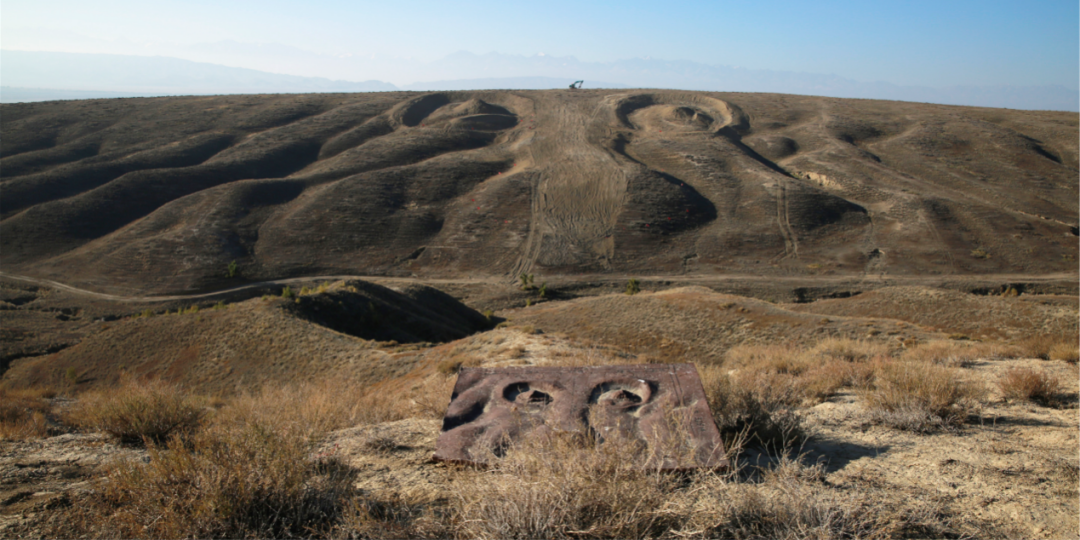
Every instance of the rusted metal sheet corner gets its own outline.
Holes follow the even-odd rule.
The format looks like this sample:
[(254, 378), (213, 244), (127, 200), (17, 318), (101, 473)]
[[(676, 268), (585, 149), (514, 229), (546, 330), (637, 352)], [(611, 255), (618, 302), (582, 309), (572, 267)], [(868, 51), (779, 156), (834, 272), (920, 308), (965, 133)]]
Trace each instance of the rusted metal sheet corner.
[(437, 443), (434, 460), (483, 465), (503, 455), (509, 446), (531, 439), (559, 434), (573, 434), (598, 444), (616, 440), (635, 443), (621, 448), (637, 448), (636, 454), (627, 456), (637, 467), (676, 470), (701, 468), (720, 469), (729, 466), (719, 432), (714, 422), (697, 370), (693, 364), (643, 364), (593, 367), (539, 367), (463, 368), (459, 373)]

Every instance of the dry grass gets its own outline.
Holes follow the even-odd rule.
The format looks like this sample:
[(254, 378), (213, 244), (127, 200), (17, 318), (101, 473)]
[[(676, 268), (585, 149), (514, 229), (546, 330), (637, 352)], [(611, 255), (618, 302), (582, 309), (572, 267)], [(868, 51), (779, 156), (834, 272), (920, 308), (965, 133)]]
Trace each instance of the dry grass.
[(919, 432), (925, 432), (943, 428), (954, 428), (962, 424), (976, 407), (985, 393), (985, 389), (976, 384), (965, 381), (960, 377), (957, 369), (924, 362), (898, 361), (881, 362), (876, 368), (874, 377), (862, 394), (865, 404), (873, 420), (896, 428)]
[(52, 433), (49, 423), (48, 418), (52, 408), (50, 401), (57, 394), (55, 390), (43, 388), (18, 389), (0, 389), (0, 440), (19, 440), (44, 437)]
[(1051, 347), (1048, 352), (1049, 359), (1063, 361), (1074, 364), (1080, 362), (1080, 349), (1076, 342), (1059, 342)]
[(329, 530), (352, 493), (353, 474), (333, 456), (312, 456), (313, 444), (310, 440), (273, 425), (257, 422), (238, 427), (216, 425), (200, 432), (186, 442), (174, 437), (164, 446), (151, 445), (149, 462), (127, 461), (116, 465), (103, 485), (54, 526), (46, 535), (143, 538), (229, 538), (318, 536)]
[(1043, 404), (1050, 404), (1054, 402), (1061, 386), (1060, 380), (1042, 370), (1018, 367), (1014, 367), (1008, 370), (998, 378), (997, 384), (1006, 400), (1021, 401), (1031, 401)]
[(933, 363), (950, 367), (969, 367), (979, 359), (994, 358), (1014, 358), (1022, 354), (1019, 348), (1011, 346), (993, 343), (982, 343), (960, 342), (945, 340), (934, 340), (905, 350), (901, 357), (905, 360)]
[[(358, 390), (346, 380), (265, 389), (225, 401), (216, 413), (183, 437), (149, 437), (149, 462), (123, 462), (114, 466), (102, 488), (89, 495), (76, 509), (54, 522), (57, 532), (95, 537), (217, 537), (222, 538), (328, 536), (354, 494), (354, 474), (332, 453), (314, 453), (325, 432), (349, 426), (394, 420), (418, 413), (417, 407), (403, 407), (398, 398)], [(126, 430), (146, 435), (146, 430), (127, 427), (166, 424), (162, 418), (154, 422), (145, 417), (154, 411), (169, 419), (171, 412), (182, 408), (175, 404), (175, 389), (156, 382), (140, 385), (128, 384), (113, 403), (98, 395), (88, 396), (77, 415), (95, 420), (122, 417), (143, 404), (145, 415), (124, 425)], [(113, 425), (99, 420), (88, 425)]]
[(1023, 356), (1028, 358), (1049, 359), (1050, 350), (1059, 342), (1060, 337), (1043, 334), (1037, 334), (1021, 340), (1018, 345), (1021, 351)]
[[(885, 343), (830, 337), (818, 342), (809, 349), (792, 345), (745, 345), (732, 348), (725, 357), (724, 368), (735, 368), (733, 376), (744, 388), (758, 388), (757, 393), (766, 392), (779, 393), (785, 396), (782, 400), (786, 405), (806, 406), (816, 404), (834, 395), (842, 388), (865, 386), (872, 377), (873, 371), (872, 363), (880, 359), (887, 358), (891, 351)], [(776, 402), (778, 396), (763, 396), (766, 402)]]
[(862, 362), (885, 356), (889, 356), (892, 352), (891, 348), (885, 343), (878, 341), (857, 340), (845, 338), (829, 337), (818, 342), (809, 351), (811, 355), (821, 358), (839, 360), (849, 362)]
[(116, 388), (89, 392), (80, 396), (78, 405), (64, 415), (66, 421), (81, 428), (107, 432), (126, 444), (140, 444), (147, 440), (160, 443), (175, 435), (185, 435), (191, 433), (200, 425), (207, 413), (204, 399), (190, 395), (177, 387), (157, 381), (143, 383), (127, 380)]
[(439, 362), (436, 367), (438, 372), (447, 375), (452, 375), (458, 373), (462, 367), (472, 367), (479, 366), (481, 362), (480, 358), (472, 356), (468, 354), (458, 354)]
[[(857, 486), (838, 490), (823, 482), (824, 469), (787, 457), (752, 473), (739, 469), (740, 442), (733, 429), (751, 430), (758, 440), (786, 448), (801, 434), (798, 410), (806, 395), (798, 380), (822, 366), (795, 364), (784, 374), (773, 368), (733, 374), (713, 365), (702, 369), (702, 378), (719, 422), (727, 426), (727, 449), (735, 467), (724, 472), (666, 473), (640, 467), (640, 461), (625, 459), (628, 454), (651, 451), (635, 440), (609, 439), (601, 443), (586, 436), (567, 433), (519, 441), (486, 470), (458, 469), (448, 472), (456, 495), (446, 502), (410, 500), (399, 494), (361, 493), (354, 489), (355, 475), (332, 451), (316, 451), (325, 431), (358, 424), (387, 421), (408, 416), (438, 416), (445, 406), (453, 380), (430, 369), (361, 391), (345, 381), (268, 389), (227, 401), (191, 435), (149, 445), (149, 460), (117, 463), (100, 487), (79, 499), (69, 510), (57, 513), (45, 535), (93, 537), (163, 537), (538, 538), (722, 537), (727, 538), (843, 538), (903, 536), (907, 534), (941, 535), (946, 529), (935, 513), (913, 514), (888, 507)], [(374, 454), (386, 454), (395, 443), (390, 439), (370, 439), (363, 448)], [(823, 366), (876, 366), (879, 362), (827, 361)]]
[(673, 476), (654, 471), (636, 470), (625, 456), (645, 450), (635, 441), (608, 440), (603, 445), (570, 434), (516, 444), (496, 465), (459, 491), (457, 504), (463, 535), (472, 538), (568, 538), (572, 537), (635, 538), (660, 536), (675, 525), (669, 517), (655, 510), (664, 505), (677, 483)]
[(461, 470), (454, 472), (455, 496), (445, 507), (434, 507), (399, 498), (355, 504), (356, 511), (338, 532), (344, 536), (379, 538), (587, 538), (812, 538), (821, 539), (941, 536), (950, 532), (938, 509), (919, 502), (901, 510), (858, 487), (838, 490), (825, 483), (822, 465), (808, 466), (797, 458), (786, 457), (753, 473), (735, 468), (720, 472), (710, 471), (676, 474), (633, 468), (624, 457), (626, 452), (635, 450), (633, 441), (597, 444), (586, 438), (566, 434), (518, 442), (487, 471)]
[(747, 437), (752, 444), (771, 449), (786, 449), (795, 444), (804, 437), (802, 416), (796, 409), (803, 400), (804, 391), (795, 383), (796, 378), (775, 373), (750, 371), (734, 374), (730, 374), (715, 366), (705, 366), (698, 370), (715, 421), (727, 444), (739, 437)]

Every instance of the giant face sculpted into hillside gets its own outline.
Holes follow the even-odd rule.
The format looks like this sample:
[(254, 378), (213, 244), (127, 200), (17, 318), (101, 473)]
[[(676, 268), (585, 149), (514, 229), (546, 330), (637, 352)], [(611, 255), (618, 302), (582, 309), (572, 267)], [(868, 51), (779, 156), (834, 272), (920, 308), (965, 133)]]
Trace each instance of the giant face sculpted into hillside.
[(561, 435), (579, 435), (582, 442), (617, 443), (636, 455), (626, 457), (641, 467), (666, 469), (721, 468), (729, 465), (695, 367), (691, 364), (651, 364), (581, 368), (537, 367), (463, 368), (459, 375), (437, 444), (435, 460), (482, 464), (502, 456), (512, 444)]

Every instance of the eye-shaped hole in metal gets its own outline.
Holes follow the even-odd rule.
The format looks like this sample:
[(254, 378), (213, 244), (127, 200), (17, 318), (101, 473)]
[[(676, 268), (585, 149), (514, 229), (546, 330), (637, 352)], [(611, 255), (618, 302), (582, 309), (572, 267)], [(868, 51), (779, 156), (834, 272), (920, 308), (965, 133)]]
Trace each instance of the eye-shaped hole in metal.
[(600, 398), (604, 401), (614, 406), (632, 406), (641, 402), (643, 398), (634, 393), (624, 389), (620, 389), (606, 393)]
[(549, 404), (553, 401), (552, 395), (548, 393), (532, 387), (526, 382), (519, 382), (507, 386), (503, 392), (503, 397), (508, 401), (534, 409), (543, 407)]
[(620, 409), (632, 409), (650, 400), (653, 390), (647, 382), (639, 380), (613, 381), (605, 382), (595, 386), (590, 394), (589, 403), (602, 405), (609, 408)]

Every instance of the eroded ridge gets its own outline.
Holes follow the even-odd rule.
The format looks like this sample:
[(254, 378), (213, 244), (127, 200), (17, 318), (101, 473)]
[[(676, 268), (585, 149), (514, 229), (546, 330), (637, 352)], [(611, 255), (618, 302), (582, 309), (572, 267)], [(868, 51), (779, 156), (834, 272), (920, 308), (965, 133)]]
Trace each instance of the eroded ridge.
[(634, 365), (568, 368), (556, 367), (463, 368), (457, 380), (438, 441), (434, 459), (441, 461), (486, 464), (506, 453), (507, 449), (518, 443), (562, 435), (578, 436), (583, 444), (627, 443), (619, 448), (635, 449), (636, 455), (627, 455), (641, 467), (674, 470), (697, 468), (719, 469), (729, 465), (719, 433), (713, 420), (696, 368), (691, 364), (643, 364)]

